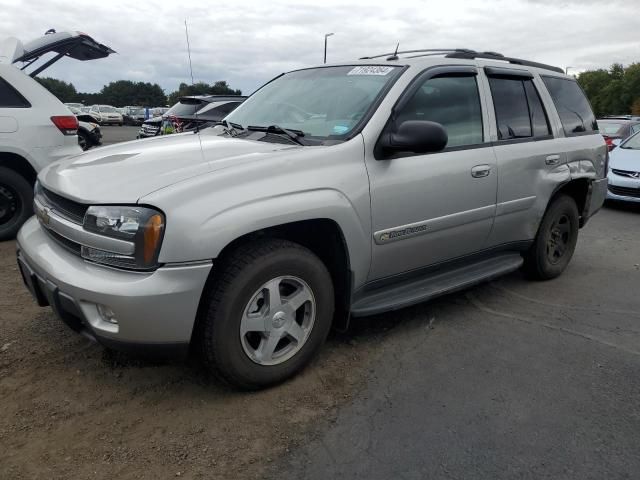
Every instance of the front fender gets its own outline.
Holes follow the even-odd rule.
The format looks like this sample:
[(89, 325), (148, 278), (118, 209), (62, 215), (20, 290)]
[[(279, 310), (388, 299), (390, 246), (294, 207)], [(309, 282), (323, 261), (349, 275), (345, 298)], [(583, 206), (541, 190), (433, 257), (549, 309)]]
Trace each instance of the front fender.
[(354, 284), (358, 285), (365, 281), (369, 270), (371, 254), (367, 219), (360, 218), (355, 207), (343, 193), (334, 189), (314, 189), (252, 200), (215, 213), (211, 216), (203, 219), (197, 231), (188, 233), (175, 225), (167, 229), (160, 258), (161, 262), (176, 261), (185, 257), (186, 251), (190, 260), (216, 258), (225, 247), (235, 240), (252, 232), (293, 222), (318, 219), (328, 219), (334, 221), (341, 230), (346, 243), (351, 266), (354, 273)]

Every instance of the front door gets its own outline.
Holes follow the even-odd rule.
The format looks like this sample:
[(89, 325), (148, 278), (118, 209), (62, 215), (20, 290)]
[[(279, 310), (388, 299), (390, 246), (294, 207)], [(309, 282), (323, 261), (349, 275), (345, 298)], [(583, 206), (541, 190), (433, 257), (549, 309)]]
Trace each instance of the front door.
[(386, 129), (393, 128), (406, 120), (427, 120), (442, 123), (448, 135), (448, 144), (442, 152), (427, 154), (399, 153), (390, 158), (376, 158), (373, 152), (367, 153), (367, 166), (370, 178), (373, 237), (372, 267), (369, 280), (379, 279), (466, 255), (484, 249), (492, 226), (496, 204), (497, 176), (494, 153), (484, 126), (487, 122), (483, 99), (478, 86), (476, 66), (455, 66), (431, 68), (422, 73), (407, 89), (396, 105)]

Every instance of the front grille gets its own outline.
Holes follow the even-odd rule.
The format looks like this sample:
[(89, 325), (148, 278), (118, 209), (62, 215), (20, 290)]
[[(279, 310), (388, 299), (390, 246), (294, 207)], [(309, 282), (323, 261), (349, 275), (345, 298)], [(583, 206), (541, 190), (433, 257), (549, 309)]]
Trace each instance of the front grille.
[(142, 127), (142, 131), (144, 135), (149, 136), (156, 136), (161, 128), (159, 126), (147, 124), (143, 124)]
[(42, 186), (39, 192), (44, 199), (44, 202), (49, 208), (65, 218), (75, 223), (79, 224), (83, 223), (85, 214), (89, 206), (65, 198), (43, 187)]
[(612, 172), (617, 175), (622, 176), (633, 178), (637, 178), (640, 179), (640, 172), (630, 171), (621, 170), (615, 169), (611, 169)]
[(640, 198), (640, 188), (636, 188), (622, 187), (611, 185), (607, 185), (610, 192), (616, 195), (625, 196), (629, 197)]
[(63, 247), (69, 251), (79, 256), (81, 255), (81, 245), (60, 235), (57, 233), (47, 228), (43, 229), (48, 233), (50, 237)]

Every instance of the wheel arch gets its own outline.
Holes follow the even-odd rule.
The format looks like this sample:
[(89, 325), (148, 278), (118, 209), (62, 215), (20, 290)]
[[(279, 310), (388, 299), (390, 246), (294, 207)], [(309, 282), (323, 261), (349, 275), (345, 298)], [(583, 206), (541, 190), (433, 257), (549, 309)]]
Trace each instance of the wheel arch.
[(22, 176), (29, 181), (32, 186), (34, 184), (37, 177), (37, 173), (27, 158), (19, 154), (12, 152), (0, 152), (0, 167), (4, 167), (14, 171)]

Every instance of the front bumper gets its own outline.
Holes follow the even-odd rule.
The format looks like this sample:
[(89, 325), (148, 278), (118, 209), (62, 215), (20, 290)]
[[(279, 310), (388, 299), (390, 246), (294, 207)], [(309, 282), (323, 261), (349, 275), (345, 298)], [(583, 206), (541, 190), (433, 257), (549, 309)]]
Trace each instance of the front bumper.
[(607, 191), (607, 200), (612, 200), (637, 203), (640, 203), (640, 179), (637, 179), (616, 175), (610, 172), (608, 177), (609, 187)]
[[(40, 306), (50, 305), (58, 316), (73, 329), (90, 337), (111, 348), (134, 351), (141, 353), (187, 353), (202, 291), (212, 266), (211, 262), (179, 266), (166, 266), (150, 273), (131, 272), (102, 266), (88, 262), (68, 251), (51, 239), (39, 224), (37, 218), (33, 217), (24, 224), (18, 235), (17, 255), (19, 267), (26, 285)], [(109, 307), (115, 313), (118, 324), (111, 323), (100, 315), (98, 305)]]

